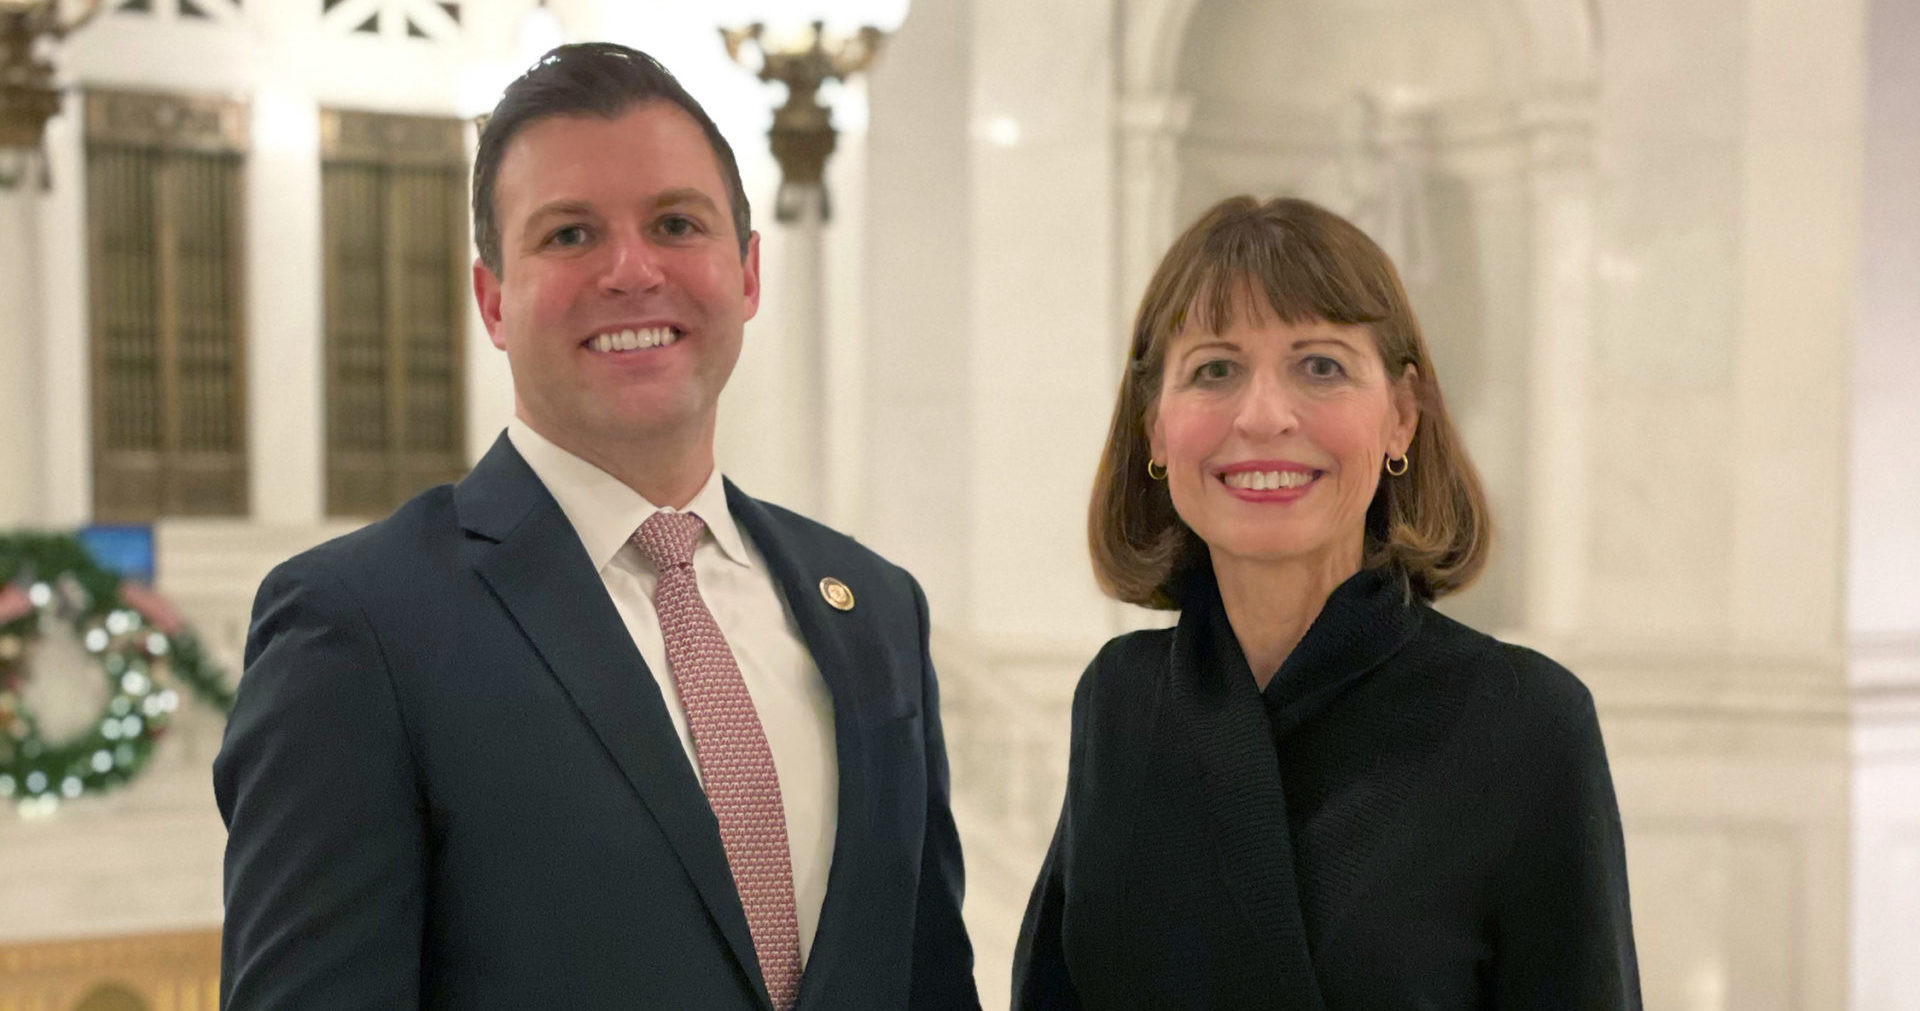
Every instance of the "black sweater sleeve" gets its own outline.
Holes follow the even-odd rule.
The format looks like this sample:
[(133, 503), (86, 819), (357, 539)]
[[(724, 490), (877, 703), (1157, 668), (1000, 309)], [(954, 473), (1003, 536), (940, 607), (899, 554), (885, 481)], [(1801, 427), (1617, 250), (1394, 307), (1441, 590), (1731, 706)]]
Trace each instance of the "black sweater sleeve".
[[(1531, 781), (1509, 854), (1497, 871), (1502, 883), (1494, 927), (1493, 1006), (1501, 1011), (1640, 1011), (1641, 1001), (1631, 924), (1622, 829), (1601, 734), (1590, 693), (1556, 666), (1563, 689), (1538, 724), (1529, 763), (1517, 771)], [(1536, 664), (1551, 662), (1527, 653)], [(1534, 671), (1520, 670), (1520, 677), (1534, 677)]]
[(1061, 840), (1065, 812), (1057, 829), (1032, 893), (1023, 921), (1014, 957), (1011, 1007), (1017, 1011), (1078, 1011), (1080, 1005), (1066, 966), (1062, 940), (1062, 916), (1064, 904), (1064, 889), (1059, 865)]

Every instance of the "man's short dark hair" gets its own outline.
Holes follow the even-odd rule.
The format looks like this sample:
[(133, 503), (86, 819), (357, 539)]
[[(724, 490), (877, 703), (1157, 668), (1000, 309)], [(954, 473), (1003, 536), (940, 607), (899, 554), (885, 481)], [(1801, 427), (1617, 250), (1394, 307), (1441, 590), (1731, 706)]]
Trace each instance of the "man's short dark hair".
[(475, 240), (483, 263), (497, 276), (502, 276), (502, 236), (493, 198), (499, 169), (510, 141), (528, 124), (551, 117), (594, 115), (611, 121), (634, 106), (653, 101), (666, 101), (686, 112), (702, 129), (714, 154), (724, 181), (742, 258), (746, 253), (751, 230), (750, 211), (732, 149), (706, 112), (667, 69), (648, 54), (614, 43), (595, 42), (563, 45), (544, 55), (509, 87), (481, 127), (474, 164), (472, 206)]

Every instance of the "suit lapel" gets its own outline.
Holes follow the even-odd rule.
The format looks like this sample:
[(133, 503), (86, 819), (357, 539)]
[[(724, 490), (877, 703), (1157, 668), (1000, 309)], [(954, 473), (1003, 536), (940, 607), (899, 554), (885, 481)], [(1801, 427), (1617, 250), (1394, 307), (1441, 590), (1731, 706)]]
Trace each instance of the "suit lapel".
[(719, 836), (717, 822), (694, 775), (657, 686), (568, 519), (504, 435), (455, 492), (462, 523), (472, 533), (492, 543), (479, 552), (474, 568), (527, 638), (662, 829), (745, 973), (765, 992), (744, 915)]
[(772, 509), (741, 492), (731, 481), (724, 482), (730, 511), (763, 556), (833, 697), (837, 724), (851, 715), (858, 715), (869, 694), (861, 689), (859, 675), (850, 658), (848, 643), (850, 631), (864, 627), (864, 616), (857, 611), (839, 612), (824, 601), (819, 584), (824, 577), (836, 575), (830, 558), (826, 558), (789, 523), (783, 523)]
[(1274, 995), (1273, 1006), (1316, 1010), (1325, 1009), (1308, 948), (1286, 811), (1286, 798), (1267, 714), (1211, 581), (1206, 579), (1200, 597), (1184, 610), (1173, 639), (1170, 715), (1185, 724), (1176, 731), (1181, 739), (1194, 742), (1205, 791), (1205, 808), (1219, 868), (1262, 956), (1247, 971), (1264, 977), (1260, 983)]
[(726, 488), (730, 510), (766, 561), (814, 661), (833, 698), (838, 782), (836, 835), (825, 900), (796, 1005), (803, 1008), (817, 1005), (836, 971), (835, 955), (860, 935), (861, 902), (867, 869), (887, 866), (887, 854), (872, 852), (881, 834), (873, 821), (873, 778), (889, 756), (874, 754), (869, 726), (873, 699), (886, 697), (887, 685), (869, 683), (884, 673), (877, 664), (854, 660), (871, 654), (861, 644), (868, 631), (867, 618), (859, 608), (844, 613), (827, 605), (818, 586), (822, 577), (848, 575), (793, 523), (728, 482)]

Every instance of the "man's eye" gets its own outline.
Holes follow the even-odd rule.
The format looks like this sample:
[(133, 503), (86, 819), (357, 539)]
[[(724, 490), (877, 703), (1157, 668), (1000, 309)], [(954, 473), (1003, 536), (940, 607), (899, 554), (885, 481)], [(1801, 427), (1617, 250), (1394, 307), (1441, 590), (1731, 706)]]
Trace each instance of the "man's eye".
[(684, 237), (692, 235), (699, 231), (699, 224), (691, 218), (683, 215), (671, 215), (662, 219), (659, 225), (661, 232), (670, 237)]
[(581, 245), (586, 241), (587, 235), (586, 229), (582, 226), (576, 225), (569, 225), (556, 230), (549, 237), (549, 243), (556, 246), (569, 247)]

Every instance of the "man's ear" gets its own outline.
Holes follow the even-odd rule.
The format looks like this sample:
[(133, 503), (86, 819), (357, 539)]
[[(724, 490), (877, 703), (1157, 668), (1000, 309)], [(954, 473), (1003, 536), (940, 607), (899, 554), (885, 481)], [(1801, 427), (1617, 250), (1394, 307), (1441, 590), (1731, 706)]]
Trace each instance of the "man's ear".
[(743, 320), (751, 319), (756, 315), (760, 299), (760, 278), (759, 255), (760, 235), (756, 230), (749, 234), (748, 242), (742, 264), (746, 309)]
[(494, 346), (505, 351), (505, 341), (501, 328), (501, 282), (482, 260), (476, 258), (472, 267), (472, 281), (474, 294), (483, 323)]

